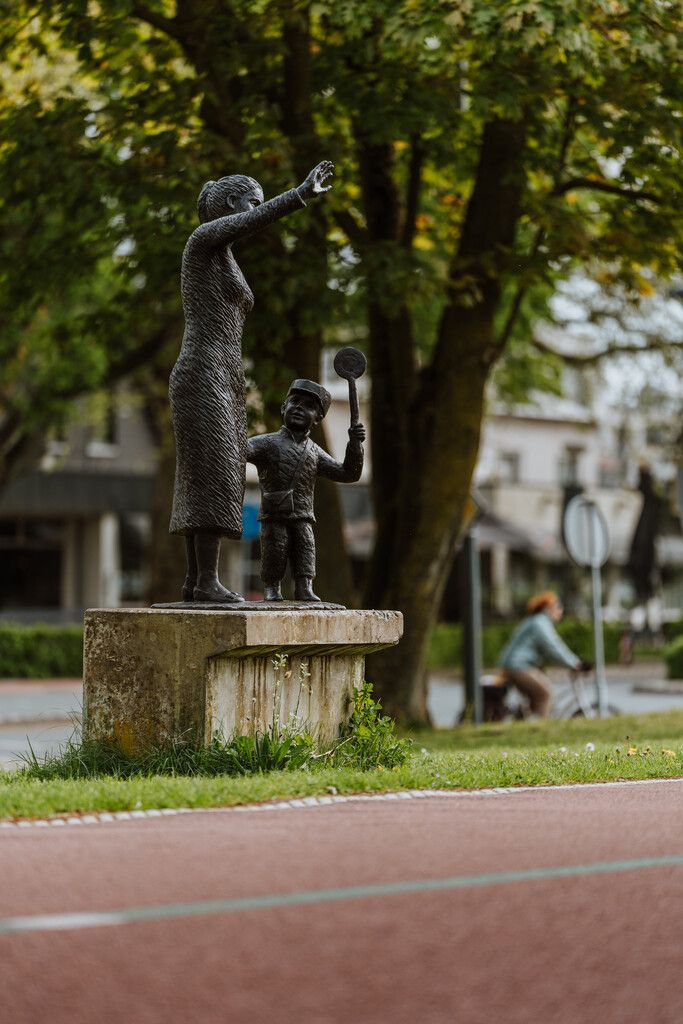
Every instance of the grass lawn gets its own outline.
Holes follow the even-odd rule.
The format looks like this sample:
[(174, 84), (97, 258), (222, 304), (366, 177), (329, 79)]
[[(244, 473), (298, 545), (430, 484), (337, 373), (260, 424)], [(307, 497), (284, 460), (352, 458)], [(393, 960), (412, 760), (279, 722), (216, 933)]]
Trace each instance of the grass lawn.
[(30, 781), (17, 772), (0, 774), (0, 818), (27, 818), (69, 813), (173, 807), (200, 807), (234, 805), (276, 798), (417, 788), (470, 789), (683, 776), (683, 710), (664, 713), (617, 717), (601, 721), (571, 720), (476, 727), (466, 726), (447, 731), (421, 730), (411, 733), (414, 745), (407, 763), (394, 769), (355, 770), (344, 768), (278, 772), (247, 776), (192, 777), (174, 776), (139, 777), (122, 780), (108, 777), (80, 780)]

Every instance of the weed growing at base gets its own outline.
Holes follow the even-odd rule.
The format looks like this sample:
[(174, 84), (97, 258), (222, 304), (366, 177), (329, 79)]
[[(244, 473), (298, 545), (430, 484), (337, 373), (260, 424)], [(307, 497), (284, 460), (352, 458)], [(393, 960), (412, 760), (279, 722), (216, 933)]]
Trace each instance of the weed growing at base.
[[(280, 771), (313, 770), (320, 767), (341, 767), (360, 770), (391, 769), (408, 760), (412, 741), (397, 736), (395, 723), (381, 712), (381, 705), (372, 699), (372, 685), (365, 683), (356, 691), (351, 719), (342, 731), (340, 738), (326, 749), (321, 749), (314, 736), (298, 718), (298, 705), (290, 721), (283, 724), (279, 719), (277, 683), (273, 716), (266, 730), (235, 736), (228, 740), (216, 734), (208, 746), (197, 746), (180, 736), (138, 755), (129, 755), (110, 743), (69, 740), (59, 752), (38, 757), (33, 750), (23, 757), (24, 767), (19, 773), (21, 778), (41, 781), (113, 778), (128, 779), (161, 776), (205, 777), (228, 776), (245, 776)], [(276, 670), (281, 671), (285, 665), (276, 661)]]

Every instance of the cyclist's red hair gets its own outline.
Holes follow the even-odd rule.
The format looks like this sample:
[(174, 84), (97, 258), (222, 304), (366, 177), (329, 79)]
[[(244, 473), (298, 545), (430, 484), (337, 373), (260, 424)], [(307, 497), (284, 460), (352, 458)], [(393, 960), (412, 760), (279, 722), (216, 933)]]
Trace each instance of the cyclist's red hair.
[(527, 603), (527, 611), (529, 615), (534, 615), (559, 602), (558, 595), (552, 591), (545, 591), (532, 596)]

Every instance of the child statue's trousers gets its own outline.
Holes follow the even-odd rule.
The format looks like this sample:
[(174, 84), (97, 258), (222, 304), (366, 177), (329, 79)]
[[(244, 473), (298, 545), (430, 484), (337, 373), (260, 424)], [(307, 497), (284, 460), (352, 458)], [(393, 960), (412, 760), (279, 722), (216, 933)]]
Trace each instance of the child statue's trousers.
[(293, 578), (302, 577), (315, 578), (316, 565), (315, 542), (312, 523), (308, 520), (266, 520), (262, 522), (261, 541), (261, 578), (264, 585), (271, 586), (281, 582), (285, 575), (288, 560)]

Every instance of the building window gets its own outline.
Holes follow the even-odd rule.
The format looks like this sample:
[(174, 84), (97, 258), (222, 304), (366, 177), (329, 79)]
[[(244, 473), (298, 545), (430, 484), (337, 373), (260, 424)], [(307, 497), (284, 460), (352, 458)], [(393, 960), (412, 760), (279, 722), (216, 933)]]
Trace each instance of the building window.
[(498, 475), (501, 482), (515, 484), (519, 483), (520, 479), (520, 455), (516, 452), (501, 452), (499, 455), (499, 468)]
[(86, 447), (86, 456), (93, 458), (112, 458), (118, 455), (118, 404), (115, 394), (107, 394), (97, 409), (97, 414), (90, 430), (90, 438)]
[(41, 608), (47, 609), (58, 607), (60, 603), (60, 586), (62, 567), (63, 522), (59, 520), (50, 520), (25, 518), (0, 520), (0, 612), (16, 609)]
[(625, 475), (624, 467), (621, 460), (605, 458), (601, 462), (599, 468), (599, 485), (604, 488), (615, 488), (624, 485)]
[(559, 481), (562, 486), (572, 485), (576, 485), (580, 483), (579, 476), (579, 463), (580, 457), (583, 453), (583, 448), (571, 446), (566, 446), (559, 464)]
[(669, 442), (670, 434), (667, 424), (663, 423), (649, 423), (646, 428), (646, 445), (654, 447), (663, 447)]

